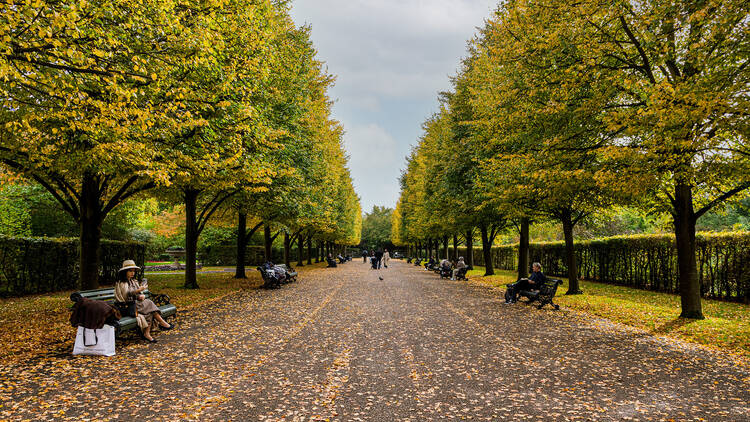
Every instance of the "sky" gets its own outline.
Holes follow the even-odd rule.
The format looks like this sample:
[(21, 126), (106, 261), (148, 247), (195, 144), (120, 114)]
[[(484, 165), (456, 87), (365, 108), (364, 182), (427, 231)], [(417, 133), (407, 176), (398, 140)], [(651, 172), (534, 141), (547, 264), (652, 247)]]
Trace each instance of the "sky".
[(291, 15), (297, 25), (309, 24), (312, 28), (312, 39), (318, 51), (318, 58), (325, 62), (329, 73), (336, 76), (336, 84), (329, 93), (334, 100), (333, 117), (342, 123), (346, 132), (344, 139), (355, 189), (360, 197), (363, 211), (368, 213), (374, 205), (395, 207), (399, 194), (398, 178), (405, 165), (405, 159), (422, 134), (421, 124), (438, 109), (437, 93), (451, 89), (450, 77), (456, 74), (461, 58), (466, 57), (466, 45), (496, 6), (498, 0), (295, 0)]

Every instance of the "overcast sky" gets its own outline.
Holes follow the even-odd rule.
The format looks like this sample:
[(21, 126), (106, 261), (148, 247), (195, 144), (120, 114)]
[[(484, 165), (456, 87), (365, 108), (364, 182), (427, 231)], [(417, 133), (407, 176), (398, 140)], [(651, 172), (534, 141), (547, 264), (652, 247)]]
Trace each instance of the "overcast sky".
[(338, 78), (330, 94), (336, 101), (333, 112), (335, 118), (342, 122), (346, 131), (345, 144), (355, 188), (361, 199), (363, 211), (370, 211), (374, 205), (395, 206), (399, 193), (398, 178), (405, 165), (405, 158), (421, 133), (421, 125), (437, 108), (437, 92), (450, 89), (449, 77), (454, 75), (461, 59), (466, 55), (466, 44), (497, 4), (497, 0), (295, 0), (292, 15), (298, 25), (308, 24), (312, 25), (312, 39), (319, 53), (319, 58), (326, 62), (329, 72)]

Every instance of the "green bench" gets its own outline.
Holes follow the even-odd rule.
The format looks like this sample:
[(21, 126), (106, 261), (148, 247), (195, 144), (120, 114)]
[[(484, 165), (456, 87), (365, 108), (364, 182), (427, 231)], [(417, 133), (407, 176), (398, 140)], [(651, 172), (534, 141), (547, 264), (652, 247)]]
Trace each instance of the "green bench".
[[(102, 289), (74, 292), (70, 297), (71, 301), (76, 302), (77, 297), (83, 297), (94, 300), (99, 300), (107, 302), (114, 305), (115, 299), (114, 292), (114, 288), (102, 288)], [(142, 293), (154, 302), (159, 309), (163, 318), (175, 316), (177, 311), (176, 306), (170, 303), (170, 297), (165, 294), (153, 294), (147, 290)], [(136, 328), (137, 324), (136, 318), (125, 316), (118, 320), (118, 326), (114, 327), (118, 336), (123, 332)]]

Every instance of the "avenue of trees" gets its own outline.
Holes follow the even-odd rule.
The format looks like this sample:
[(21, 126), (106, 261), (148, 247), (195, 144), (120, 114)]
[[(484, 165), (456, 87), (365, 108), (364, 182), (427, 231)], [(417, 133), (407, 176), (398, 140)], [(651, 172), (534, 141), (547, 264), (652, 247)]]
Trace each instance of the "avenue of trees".
[(239, 254), (254, 231), (265, 230), (267, 249), (277, 236), (283, 236), (285, 249), (311, 241), (353, 245), (360, 243), (361, 209), (351, 181), (342, 141), (343, 128), (332, 118), (327, 90), (334, 81), (317, 58), (306, 27), (296, 27), (290, 17), (286, 1), (258, 0), (154, 2), (65, 0), (52, 2), (5, 2), (0, 8), (0, 159), (4, 181), (43, 187), (77, 224), (80, 238), (80, 280), (83, 290), (98, 287), (102, 230), (109, 216), (125, 203), (153, 196), (161, 202), (185, 205), (186, 288), (198, 288), (195, 272), (197, 243), (208, 222), (219, 213), (237, 216)]
[[(677, 250), (682, 317), (702, 319), (701, 294), (696, 265), (696, 222), (702, 215), (746, 196), (750, 187), (749, 102), (750, 4), (736, 0), (675, 2), (511, 0), (501, 5), (472, 41), (450, 92), (440, 94), (440, 111), (424, 123), (424, 134), (408, 159), (401, 181), (402, 193), (393, 217), (393, 243), (437, 250), (437, 241), (452, 238), (471, 246), (476, 235), (480, 236), (486, 257), (498, 231), (513, 228), (519, 231), (519, 277), (527, 274), (530, 223), (553, 220), (561, 224), (564, 234), (571, 294), (579, 293), (573, 236), (574, 228), (595, 212), (622, 205), (669, 213)], [(486, 274), (494, 273), (490, 263)]]
[(387, 207), (374, 205), (372, 210), (364, 215), (362, 223), (361, 248), (368, 250), (375, 250), (378, 248), (392, 248), (391, 237), (391, 224), (393, 209)]

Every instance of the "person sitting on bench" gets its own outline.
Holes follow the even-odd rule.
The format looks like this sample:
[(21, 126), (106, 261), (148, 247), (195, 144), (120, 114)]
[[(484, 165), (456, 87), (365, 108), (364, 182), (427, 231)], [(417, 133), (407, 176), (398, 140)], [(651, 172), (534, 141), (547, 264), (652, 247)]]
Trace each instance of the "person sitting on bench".
[(539, 262), (532, 263), (532, 274), (527, 278), (522, 278), (515, 283), (508, 285), (505, 296), (506, 303), (513, 303), (517, 302), (519, 292), (525, 290), (539, 290), (540, 286), (546, 281), (546, 276), (541, 272), (542, 268)]
[(344, 264), (346, 262), (346, 258), (345, 258), (340, 254), (338, 254), (337, 256), (337, 260), (338, 258), (340, 264)]
[(454, 269), (453, 268), (452, 276), (451, 280), (456, 280), (456, 277), (458, 273), (459, 273), (461, 269), (466, 267), (466, 265), (463, 257), (459, 257)]
[(116, 303), (126, 305), (135, 302), (135, 314), (127, 314), (127, 316), (135, 317), (143, 338), (151, 343), (157, 342), (151, 335), (152, 330), (158, 326), (162, 330), (171, 330), (174, 326), (166, 322), (161, 316), (161, 312), (154, 302), (146, 297), (143, 292), (147, 290), (147, 285), (143, 285), (135, 278), (136, 270), (140, 270), (133, 260), (124, 260), (122, 267), (118, 272), (118, 279), (115, 285), (114, 291)]
[(326, 258), (327, 264), (328, 262), (327, 268), (336, 267), (337, 267), (337, 265), (330, 252)]
[(436, 263), (433, 257), (431, 256), (429, 260), (425, 265), (425, 269), (428, 270), (432, 269), (432, 268)]

